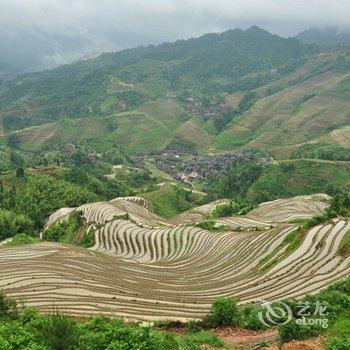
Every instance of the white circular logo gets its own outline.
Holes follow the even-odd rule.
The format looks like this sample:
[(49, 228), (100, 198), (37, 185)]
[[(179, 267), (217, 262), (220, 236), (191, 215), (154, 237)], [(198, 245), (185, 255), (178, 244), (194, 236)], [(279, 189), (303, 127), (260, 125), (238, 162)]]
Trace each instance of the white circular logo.
[(289, 305), (282, 302), (274, 302), (273, 306), (269, 301), (262, 300), (262, 304), (261, 305), (263, 309), (259, 312), (258, 317), (259, 319), (265, 326), (270, 327), (273, 325), (281, 325), (289, 323), (293, 318), (293, 313)]

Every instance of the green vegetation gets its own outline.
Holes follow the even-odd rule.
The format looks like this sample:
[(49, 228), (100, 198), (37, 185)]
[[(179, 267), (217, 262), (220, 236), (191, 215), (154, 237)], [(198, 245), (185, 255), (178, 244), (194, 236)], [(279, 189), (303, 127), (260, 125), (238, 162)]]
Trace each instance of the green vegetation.
[(57, 222), (49, 227), (44, 231), (42, 236), (43, 240), (58, 242), (69, 244), (74, 244), (81, 247), (86, 248), (92, 247), (95, 243), (94, 229), (90, 228), (88, 232), (85, 232), (86, 227), (84, 225), (85, 223), (81, 212), (75, 211), (70, 214), (67, 220), (62, 222)]
[[(282, 324), (286, 319), (287, 315), (282, 316), (279, 309), (281, 306), (279, 302), (274, 303), (270, 306), (274, 309), (280, 324), (278, 327), (279, 338), (281, 343), (297, 340), (312, 338), (321, 334), (327, 338), (327, 350), (339, 350), (348, 349), (346, 346), (350, 340), (349, 336), (350, 294), (350, 277), (335, 283), (317, 295), (307, 296), (299, 301), (293, 299), (283, 300), (283, 303), (289, 307), (292, 312), (292, 318), (290, 322)], [(263, 330), (268, 329), (266, 325), (262, 323), (259, 317), (259, 313), (263, 315), (266, 313), (266, 309), (261, 305), (248, 304), (242, 307), (237, 307), (236, 301), (231, 298), (221, 298), (214, 301), (211, 310), (201, 323), (191, 325), (191, 328), (205, 327), (235, 326), (239, 325), (245, 328), (255, 330)], [(318, 322), (310, 322), (304, 324), (300, 321), (302, 317), (299, 312), (302, 305), (307, 305), (310, 316), (306, 316), (306, 320), (310, 320), (314, 318), (318, 318)], [(326, 311), (326, 315), (317, 315), (317, 305), (327, 305)], [(263, 317), (265, 321), (268, 319)]]
[(81, 212), (76, 211), (71, 214), (70, 215), (67, 221), (61, 222), (57, 222), (46, 229), (43, 233), (43, 239), (50, 241), (66, 243), (73, 243), (76, 238), (76, 233), (82, 226), (84, 222), (83, 217)]
[[(148, 174), (142, 172), (138, 174), (131, 173), (117, 180), (105, 176), (112, 171), (109, 164), (88, 157), (88, 152), (78, 149), (68, 156), (58, 151), (47, 154), (38, 154), (33, 157), (23, 154), (11, 152), (11, 162), (15, 168), (17, 164), (32, 165), (40, 164), (42, 166), (26, 169), (20, 167), (15, 171), (10, 171), (2, 174), (0, 178), (0, 201), (2, 209), (0, 209), (0, 223), (1, 229), (0, 240), (13, 236), (20, 233), (32, 234), (42, 229), (48, 216), (56, 210), (62, 207), (75, 207), (88, 202), (110, 199), (121, 196), (127, 196), (134, 193), (130, 186), (136, 189), (136, 183), (152, 183)], [(107, 155), (108, 159), (123, 160), (123, 155), (115, 148), (111, 148)], [(66, 168), (51, 165), (59, 158), (64, 159)]]
[(170, 184), (166, 184), (153, 191), (141, 194), (150, 204), (153, 211), (157, 214), (168, 218), (172, 217), (197, 205), (200, 203), (202, 196), (182, 187), (175, 185)]
[(12, 237), (19, 234), (29, 233), (33, 233), (33, 222), (29, 218), (22, 214), (17, 214), (13, 211), (4, 209), (0, 209), (0, 240), (3, 240), (7, 238)]
[[(286, 342), (294, 340), (311, 338), (323, 333), (327, 339), (327, 345), (328, 349), (332, 349), (341, 350), (343, 345), (350, 341), (348, 329), (345, 325), (348, 325), (350, 312), (350, 292), (349, 285), (350, 279), (348, 278), (334, 284), (317, 295), (304, 297), (303, 302), (309, 303), (307, 304), (311, 306), (311, 313), (315, 313), (316, 302), (327, 305), (327, 315), (322, 318), (327, 320), (329, 328), (325, 327), (322, 327), (322, 322), (319, 322), (314, 325), (308, 325), (298, 324), (294, 321), (301, 317), (295, 314), (293, 320), (287, 324), (279, 326), (279, 336), (281, 342)], [(296, 301), (289, 300), (288, 302), (292, 310), (297, 310), (297, 305)]]
[[(236, 163), (232, 168), (227, 175), (218, 179), (214, 179), (210, 184), (208, 190), (208, 194), (210, 198), (233, 198), (242, 199), (246, 194), (249, 188), (259, 177), (263, 169), (261, 165), (256, 162), (243, 160)], [(227, 208), (222, 208), (225, 210)]]
[(259, 178), (249, 189), (247, 193), (249, 199), (257, 203), (280, 198), (316, 193), (326, 193), (333, 194), (337, 188), (345, 186), (350, 184), (350, 165), (346, 164), (330, 163), (316, 162), (305, 160), (298, 160), (289, 162), (281, 162), (277, 164), (270, 164), (264, 167)]
[(235, 215), (244, 215), (253, 210), (254, 206), (251, 204), (243, 203), (245, 202), (238, 203), (231, 201), (229, 203), (225, 204), (219, 205), (211, 212), (210, 217), (213, 218), (227, 217)]
[(95, 201), (99, 199), (98, 195), (91, 192), (81, 186), (76, 185), (64, 180), (58, 180), (45, 175), (40, 176), (30, 176), (24, 180), (22, 187), (18, 188), (11, 187), (4, 195), (3, 205), (7, 208), (11, 208), (15, 213), (21, 213), (31, 219), (34, 223), (34, 227), (38, 229), (42, 228), (47, 217), (55, 210), (65, 206), (69, 206), (74, 207), (91, 201)]
[(199, 97), (209, 102), (205, 105), (209, 108), (212, 100), (222, 101), (225, 93), (243, 92), (244, 96), (237, 111), (219, 114), (212, 123), (197, 125), (201, 132), (207, 132), (208, 124), (213, 124), (210, 135), (215, 137), (215, 132), (221, 132), (244, 111), (248, 110), (260, 96), (254, 89), (283, 77), (294, 71), (319, 50), (316, 46), (303, 44), (294, 39), (285, 39), (269, 33), (257, 27), (253, 27), (245, 31), (237, 29), (218, 34), (208, 34), (196, 39), (182, 40), (172, 43), (166, 43), (156, 46), (140, 47), (111, 54), (104, 54), (94, 59), (75, 63), (44, 72), (31, 74), (1, 84), (0, 110), (2, 115), (2, 125), (6, 134), (19, 136), (13, 146), (33, 151), (66, 142), (102, 141), (106, 148), (116, 142), (130, 152), (164, 148), (174, 140), (177, 129), (193, 117), (183, 111), (174, 113), (174, 106), (181, 110), (179, 103), (186, 103), (188, 97)]
[(345, 257), (350, 256), (350, 230), (349, 230), (342, 239), (341, 244), (340, 242), (339, 251), (338, 249), (339, 254)]
[(224, 347), (224, 343), (214, 335), (206, 331), (190, 332), (180, 335), (166, 331), (157, 330), (152, 324), (141, 324), (125, 323), (119, 319), (111, 319), (100, 317), (93, 317), (86, 321), (79, 321), (64, 315), (57, 313), (42, 315), (34, 310), (27, 308), (19, 310), (15, 301), (0, 293), (0, 346), (2, 350), (111, 350), (121, 349), (136, 350), (199, 350), (206, 346), (215, 349)]
[(197, 227), (201, 228), (205, 230), (214, 231), (223, 231), (221, 232), (228, 231), (232, 231), (232, 228), (228, 226), (222, 225), (218, 225), (214, 222), (216, 221), (208, 220), (207, 221), (203, 221), (195, 225)]
[(11, 241), (10, 241), (5, 244), (5, 247), (9, 247), (9, 248), (14, 246), (30, 244), (41, 242), (41, 241), (39, 238), (31, 236), (27, 234), (23, 233), (22, 233), (14, 236)]
[(336, 144), (324, 144), (318, 143), (316, 144), (306, 144), (298, 148), (292, 152), (291, 158), (297, 159), (300, 158), (305, 158), (320, 159), (342, 161), (350, 161), (350, 149), (341, 146)]
[(210, 327), (231, 326), (235, 326), (239, 325), (240, 321), (240, 312), (235, 299), (231, 298), (219, 298), (214, 301), (210, 310), (203, 320), (204, 324)]
[[(196, 39), (163, 44), (158, 46), (141, 47), (112, 54), (105, 54), (93, 60), (63, 66), (47, 72), (31, 74), (22, 79), (20, 87), (15, 81), (3, 84), (4, 91), (0, 103), (1, 107), (16, 106), (17, 112), (5, 115), (5, 129), (11, 130), (15, 127), (7, 115), (15, 115), (17, 119), (16, 124), (25, 127), (42, 123), (47, 118), (51, 120), (68, 116), (73, 117), (96, 115), (121, 109), (134, 107), (151, 97), (158, 97), (168, 89), (176, 90), (182, 92), (192, 88), (198, 91), (217, 91), (225, 88), (233, 91), (240, 87), (218, 83), (220, 77), (227, 78), (239, 78), (253, 72), (267, 71), (273, 68), (277, 69), (277, 73), (270, 75), (265, 73), (265, 79), (255, 77), (247, 78), (240, 84), (252, 88), (286, 73), (288, 65), (299, 65), (300, 59), (308, 57), (318, 51), (315, 47), (302, 44), (296, 40), (279, 38), (255, 26), (246, 31), (234, 30), (219, 34), (208, 34)], [(36, 106), (35, 116), (27, 112), (27, 106)], [(163, 88), (155, 90), (155, 82)], [(22, 116), (31, 117), (23, 120)]]

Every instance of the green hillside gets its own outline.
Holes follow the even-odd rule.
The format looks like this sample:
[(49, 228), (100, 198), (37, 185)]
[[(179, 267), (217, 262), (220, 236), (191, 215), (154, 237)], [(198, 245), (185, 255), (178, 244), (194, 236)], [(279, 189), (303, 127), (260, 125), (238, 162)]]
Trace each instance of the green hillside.
[[(5, 84), (1, 87), (0, 105), (5, 122), (5, 129), (13, 129), (19, 126), (28, 126), (63, 117), (74, 117), (109, 113), (113, 104), (115, 109), (135, 106), (148, 98), (160, 97), (169, 89), (183, 92), (184, 89), (193, 89), (198, 93), (209, 90), (236, 89), (231, 82), (252, 73), (264, 71), (267, 80), (283, 74), (317, 51), (314, 46), (302, 44), (294, 39), (284, 39), (256, 27), (244, 31), (238, 29), (218, 34), (207, 34), (197, 39), (181, 40), (174, 43), (167, 43), (156, 46), (141, 47), (112, 54), (105, 54), (95, 59), (63, 66), (53, 70), (40, 73), (26, 75)], [(10, 118), (14, 116), (18, 119), (12, 124)]]
[(350, 91), (350, 70), (349, 61), (339, 61), (338, 56), (333, 53), (327, 55), (323, 54), (310, 60), (303, 66), (288, 76), (255, 90), (257, 97), (256, 102), (246, 111), (233, 121), (225, 131), (217, 136), (213, 144), (213, 149), (222, 150), (229, 150), (241, 146), (266, 149), (270, 149), (277, 156), (285, 156), (290, 154), (295, 146), (310, 141), (314, 142), (331, 131), (342, 128), (350, 123), (350, 108), (348, 103)]
[(15, 133), (19, 136), (22, 149), (36, 151), (54, 144), (89, 142), (106, 145), (118, 144), (128, 152), (162, 149), (176, 140), (201, 152), (220, 153), (242, 148), (268, 149), (272, 155), (278, 158), (288, 157), (298, 148), (309, 142), (327, 144), (336, 143), (345, 148), (350, 147), (347, 133), (350, 117), (349, 97), (350, 91), (350, 53), (344, 49), (322, 52), (316, 46), (301, 43), (295, 39), (285, 39), (269, 33), (257, 27), (246, 30), (233, 30), (218, 34), (207, 34), (199, 38), (126, 50), (116, 53), (102, 55), (95, 59), (76, 63), (40, 73), (26, 75), (0, 85), (0, 137)]

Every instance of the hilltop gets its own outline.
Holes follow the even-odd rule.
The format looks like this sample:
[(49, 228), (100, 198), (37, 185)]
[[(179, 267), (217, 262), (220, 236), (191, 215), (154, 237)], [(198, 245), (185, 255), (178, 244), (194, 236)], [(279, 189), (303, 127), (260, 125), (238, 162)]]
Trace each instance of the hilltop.
[(324, 28), (314, 27), (303, 31), (296, 35), (295, 38), (305, 43), (323, 45), (327, 46), (348, 45), (350, 44), (350, 30), (343, 30), (336, 27), (326, 27)]
[(90, 142), (108, 145), (117, 143), (129, 152), (144, 150), (162, 149), (175, 141), (202, 152), (224, 152), (243, 147), (268, 149), (277, 157), (288, 156), (305, 143), (321, 144), (333, 141), (348, 149), (348, 142), (331, 136), (347, 129), (350, 113), (347, 102), (349, 97), (350, 54), (344, 49), (322, 52), (315, 46), (302, 43), (295, 39), (283, 39), (257, 27), (253, 27), (245, 31), (237, 29), (219, 34), (207, 34), (198, 38), (126, 50), (116, 53), (102, 55), (98, 58), (65, 66), (49, 71), (26, 75), (2, 84), (0, 91), (1, 132), (3, 136), (13, 132), (18, 135), (25, 150), (38, 150), (67, 142)]
[[(51, 139), (56, 143), (68, 141), (61, 134), (60, 130), (70, 130), (84, 140), (91, 138), (84, 129), (86, 122), (88, 131), (97, 125), (97, 129), (101, 129), (96, 136), (123, 143), (123, 131), (124, 119), (128, 125), (124, 131), (128, 135), (135, 132), (140, 147), (144, 147), (144, 137), (151, 128), (158, 138), (151, 147), (161, 148), (175, 138), (188, 139), (197, 134), (208, 139), (207, 145), (194, 138), (195, 147), (202, 149), (208, 148), (219, 132), (223, 131), (232, 118), (250, 107), (255, 100), (247, 96), (239, 111), (225, 104), (225, 94), (233, 94), (237, 92), (244, 95), (251, 90), (289, 75), (319, 51), (316, 46), (303, 44), (295, 39), (284, 39), (257, 27), (253, 27), (245, 31), (237, 29), (218, 34), (207, 34), (197, 38), (162, 44), (157, 46), (140, 47), (111, 54), (104, 54), (95, 59), (75, 63), (40, 73), (24, 75), (16, 79), (2, 84), (0, 88), (0, 113), (2, 124), (2, 136), (16, 131), (25, 143), (28, 138), (46, 146)], [(187, 110), (180, 113), (164, 115), (169, 108), (169, 103), (174, 106), (169, 109)], [(190, 101), (203, 106), (203, 110), (194, 110)], [(203, 115), (213, 114), (216, 119), (204, 120)], [(128, 126), (133, 124), (133, 130)], [(178, 114), (184, 115), (179, 119)]]

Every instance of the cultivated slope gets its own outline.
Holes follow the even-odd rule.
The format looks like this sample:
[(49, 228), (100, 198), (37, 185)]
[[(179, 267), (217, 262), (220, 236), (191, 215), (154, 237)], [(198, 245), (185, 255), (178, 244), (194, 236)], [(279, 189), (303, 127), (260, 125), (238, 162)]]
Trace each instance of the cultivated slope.
[[(213, 299), (220, 296), (236, 296), (241, 303), (256, 302), (262, 299), (278, 299), (288, 297), (296, 297), (315, 292), (350, 272), (350, 258), (337, 257), (337, 249), (342, 238), (350, 228), (349, 220), (335, 219), (313, 228), (306, 233), (300, 247), (286, 255), (285, 237), (297, 227), (292, 224), (279, 222), (298, 217), (306, 217), (321, 212), (325, 207), (327, 198), (323, 196), (291, 198), (289, 205), (286, 201), (266, 203), (242, 219), (256, 226), (258, 221), (269, 225), (268, 229), (257, 231), (235, 232), (211, 232), (185, 225), (179, 226), (164, 219), (160, 223), (158, 217), (148, 211), (143, 200), (136, 197), (117, 199), (107, 203), (89, 204), (80, 208), (88, 222), (96, 226), (96, 246), (89, 250), (81, 249), (66, 245), (53, 243), (44, 243), (8, 249), (0, 248), (0, 287), (11, 296), (25, 299), (29, 304), (43, 311), (51, 311), (53, 305), (60, 310), (76, 315), (99, 314), (114, 314), (139, 319), (187, 319), (200, 318), (207, 312)], [(70, 210), (64, 209), (51, 216), (49, 223), (65, 218)], [(186, 213), (188, 220), (193, 220), (192, 212), (208, 212), (209, 206)], [(130, 221), (117, 217), (126, 211), (129, 213)]]

